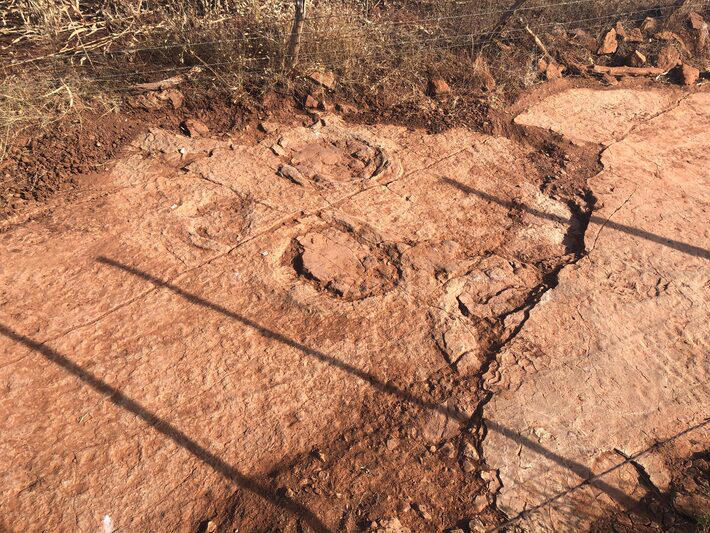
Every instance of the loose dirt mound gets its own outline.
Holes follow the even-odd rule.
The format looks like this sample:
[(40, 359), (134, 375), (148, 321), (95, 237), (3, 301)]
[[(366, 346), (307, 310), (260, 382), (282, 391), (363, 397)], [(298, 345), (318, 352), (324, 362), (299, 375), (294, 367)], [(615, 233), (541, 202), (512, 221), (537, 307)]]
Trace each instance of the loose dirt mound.
[[(695, 306), (677, 323), (669, 320), (669, 307), (681, 301), (655, 299), (651, 310), (665, 321), (657, 340), (670, 362), (678, 353), (699, 380), (703, 369), (697, 357), (704, 282), (697, 262), (707, 258), (682, 252), (671, 235), (642, 240), (653, 232), (634, 220), (605, 222), (619, 206), (601, 193), (619, 182), (617, 196), (629, 188), (608, 165), (631, 165), (638, 155), (609, 156), (637, 133), (607, 149), (596, 195), (605, 203), (590, 243), (588, 194), (555, 194), (590, 173), (579, 154), (597, 150), (557, 140), (541, 150), (524, 143), (458, 129), (432, 136), (394, 126), (352, 127), (329, 117), (311, 127), (272, 126), (263, 141), (246, 147), (227, 139), (189, 138), (156, 128), (138, 137), (77, 201), (3, 227), (0, 275), (0, 380), (3, 390), (0, 454), (3, 527), (12, 530), (94, 530), (105, 520), (124, 530), (188, 530), (235, 527), (244, 530), (327, 530), (399, 526), (420, 530), (493, 525), (503, 518), (492, 505), (502, 478), (501, 502), (508, 514), (515, 511), (507, 495), (520, 483), (505, 441), (493, 452), (496, 424), (524, 434), (504, 413), (522, 414), (536, 402), (537, 389), (519, 397), (540, 361), (518, 358), (522, 345), (546, 361), (563, 361), (580, 345), (575, 322), (552, 326), (577, 314), (551, 306), (550, 294), (589, 308), (587, 321), (602, 320), (615, 335), (626, 335), (611, 324), (633, 316), (620, 303), (595, 311), (594, 303), (608, 301), (605, 286), (621, 299), (635, 299), (631, 272), (662, 272), (662, 290), (694, 291)], [(701, 159), (687, 143), (700, 142), (708, 115), (704, 95), (683, 102), (696, 120), (677, 125), (684, 169), (692, 173), (693, 195), (702, 195)], [(642, 183), (649, 195), (637, 211), (650, 204), (652, 186), (671, 187), (682, 161), (652, 150), (647, 156), (670, 176)], [(498, 394), (485, 408), (488, 432), (481, 458), (480, 407), (487, 398), (479, 383), (484, 371)], [(585, 283), (565, 281), (606, 249), (610, 255)], [(572, 428), (571, 406), (587, 405), (582, 398), (551, 411)], [(676, 423), (657, 426), (665, 431), (694, 420), (698, 410), (684, 408)], [(685, 346), (671, 346), (670, 329), (686, 325)], [(545, 352), (522, 339), (544, 328)], [(684, 205), (697, 216), (708, 216), (689, 193)], [(616, 245), (607, 236), (634, 224)], [(691, 249), (708, 248), (699, 232)], [(595, 251), (574, 266), (584, 246)], [(588, 431), (596, 431), (599, 422), (582, 418)], [(641, 112), (652, 115), (664, 110), (651, 104)], [(646, 322), (636, 321), (634, 332), (646, 333)], [(570, 387), (577, 374), (559, 376)], [(665, 399), (665, 389), (643, 400)]]

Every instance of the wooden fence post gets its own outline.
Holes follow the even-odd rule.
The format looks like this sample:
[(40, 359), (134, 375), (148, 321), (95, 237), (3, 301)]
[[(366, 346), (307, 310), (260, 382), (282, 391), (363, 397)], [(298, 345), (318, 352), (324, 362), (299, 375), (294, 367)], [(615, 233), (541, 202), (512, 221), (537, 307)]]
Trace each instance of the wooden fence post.
[(299, 58), (301, 43), (301, 37), (305, 20), (306, 12), (306, 4), (307, 0), (294, 0), (295, 10), (295, 14), (286, 57), (286, 65), (289, 70), (291, 70), (297, 65)]

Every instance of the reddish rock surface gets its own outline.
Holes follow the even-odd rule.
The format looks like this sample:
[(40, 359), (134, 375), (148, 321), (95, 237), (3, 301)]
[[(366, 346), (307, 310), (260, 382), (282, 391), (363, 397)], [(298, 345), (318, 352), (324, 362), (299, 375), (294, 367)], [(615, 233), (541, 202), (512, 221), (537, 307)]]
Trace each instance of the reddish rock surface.
[[(606, 115), (628, 98), (624, 91), (584, 93), (584, 109), (561, 104), (576, 99), (574, 90), (538, 104), (525, 113), (525, 123), (552, 128), (579, 141), (606, 143), (602, 156), (603, 171), (589, 182), (598, 204), (585, 235), (586, 257), (561, 269), (557, 286), (543, 295), (531, 311), (522, 330), (498, 356), (488, 373), (488, 387), (493, 395), (483, 414), (489, 432), (482, 449), (488, 465), (499, 470), (502, 486), (496, 502), (511, 518), (533, 508), (518, 522), (528, 531), (586, 530), (606, 515), (609, 505), (633, 514), (640, 523), (649, 523), (642, 500), (655, 490), (667, 495), (674, 473), (671, 466), (707, 448), (710, 437), (707, 417), (710, 343), (708, 338), (710, 235), (707, 228), (708, 212), (710, 100), (709, 94), (683, 95), (673, 101), (648, 99), (637, 101), (644, 113), (623, 112), (615, 123)], [(706, 494), (693, 513), (709, 504)], [(649, 474), (651, 487), (638, 472), (639, 468)]]
[(617, 31), (614, 29), (610, 29), (605, 35), (603, 39), (602, 43), (597, 52), (598, 54), (603, 55), (612, 54), (616, 52), (618, 46), (617, 37)]
[(429, 86), (429, 91), (430, 95), (435, 96), (441, 96), (450, 93), (451, 89), (446, 81), (440, 78), (435, 78), (430, 81)]
[[(620, 452), (631, 454), (696, 422), (709, 397), (694, 381), (707, 382), (707, 188), (708, 97), (703, 93), (577, 89), (546, 97), (516, 118), (529, 142), (454, 129), (435, 135), (404, 127), (352, 125), (330, 116), (308, 128), (268, 121), (251, 145), (154, 129), (135, 138), (101, 173), (85, 176), (77, 193), (4, 221), (0, 233), (0, 488), (0, 530), (97, 531), (109, 524), (118, 531), (285, 531), (371, 528), (389, 531), (447, 530), (462, 521), (474, 532), (496, 525), (525, 505), (618, 463)], [(621, 494), (637, 499), (648, 493), (628, 462), (573, 498), (559, 501), (583, 521), (600, 507), (615, 510)], [(694, 468), (694, 450), (708, 445), (707, 436), (697, 431), (659, 451), (638, 458), (659, 488), (676, 481), (663, 460), (677, 458)], [(677, 501), (688, 514), (704, 503), (689, 484)], [(565, 523), (555, 507), (529, 519), (543, 527)], [(584, 189), (601, 149), (604, 170)], [(492, 397), (480, 388), (484, 371)], [(488, 430), (477, 427), (481, 410)]]

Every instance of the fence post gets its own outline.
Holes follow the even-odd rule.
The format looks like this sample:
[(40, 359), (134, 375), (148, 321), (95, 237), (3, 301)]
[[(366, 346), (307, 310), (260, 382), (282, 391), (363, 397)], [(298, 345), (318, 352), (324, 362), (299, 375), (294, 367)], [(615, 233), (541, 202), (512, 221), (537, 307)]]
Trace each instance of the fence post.
[(301, 37), (305, 20), (306, 10), (306, 4), (307, 0), (294, 0), (295, 12), (294, 21), (289, 42), (286, 58), (286, 65), (289, 70), (292, 70), (298, 62), (301, 44)]

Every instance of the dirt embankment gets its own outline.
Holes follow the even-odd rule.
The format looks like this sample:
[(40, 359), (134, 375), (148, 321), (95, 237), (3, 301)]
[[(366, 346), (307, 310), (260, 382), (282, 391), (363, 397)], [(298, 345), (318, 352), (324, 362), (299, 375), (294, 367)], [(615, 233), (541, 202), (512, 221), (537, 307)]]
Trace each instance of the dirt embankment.
[[(707, 404), (706, 338), (708, 234), (693, 221), (706, 219), (708, 93), (629, 89), (602, 91), (580, 87), (529, 98), (514, 121), (493, 123), (497, 136), (456, 128), (434, 135), (396, 125), (352, 125), (331, 114), (288, 121), (257, 117), (246, 137), (181, 134), (177, 122), (140, 130), (103, 170), (80, 180), (71, 202), (56, 196), (38, 210), (15, 213), (3, 226), (0, 374), (3, 390), (2, 496), (6, 529), (96, 529), (102, 523), (124, 530), (281, 531), (318, 530), (486, 530), (511, 520), (534, 529), (601, 528), (610, 520), (636, 530), (687, 527), (700, 502), (681, 465), (702, 472), (708, 440), (700, 406)], [(667, 441), (663, 447), (638, 455), (654, 443)]]

